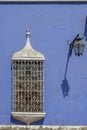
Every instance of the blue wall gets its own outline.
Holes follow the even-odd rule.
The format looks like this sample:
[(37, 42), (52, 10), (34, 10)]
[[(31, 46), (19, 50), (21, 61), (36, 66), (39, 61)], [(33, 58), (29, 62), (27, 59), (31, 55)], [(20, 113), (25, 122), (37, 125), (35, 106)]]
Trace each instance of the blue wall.
[[(11, 117), (11, 62), (12, 54), (18, 50), (24, 47), (25, 43), (25, 31), (28, 26), (31, 31), (31, 41), (32, 45), (35, 49), (40, 51), (44, 54), (46, 58), (45, 65), (45, 93), (44, 91), (45, 97), (45, 101), (44, 106), (45, 104), (46, 117), (42, 120), (38, 122), (32, 124), (57, 125), (87, 125), (87, 45), (85, 49), (83, 56), (79, 57), (74, 56), (74, 52), (73, 55), (68, 59), (68, 47), (67, 39), (70, 43), (78, 33), (83, 34), (86, 30), (87, 27), (85, 26), (86, 22), (87, 10), (87, 3), (54, 3), (56, 4), (50, 3), (51, 4), (40, 3), (36, 4), (36, 3), (27, 4), (0, 4), (0, 124), (21, 124), (12, 118)], [(66, 69), (67, 58), (68, 61), (68, 68), (66, 78), (64, 81), (65, 67)], [(65, 88), (67, 96), (64, 97), (64, 94), (61, 88), (61, 84)], [(84, 39), (85, 44), (87, 44), (86, 40)]]

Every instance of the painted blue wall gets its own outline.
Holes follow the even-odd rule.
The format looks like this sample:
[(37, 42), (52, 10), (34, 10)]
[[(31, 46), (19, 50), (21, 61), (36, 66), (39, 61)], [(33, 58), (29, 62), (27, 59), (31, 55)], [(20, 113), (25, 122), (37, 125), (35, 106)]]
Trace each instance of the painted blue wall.
[[(37, 3), (32, 3), (28, 4), (0, 4), (0, 124), (19, 124), (21, 123), (11, 118), (11, 62), (12, 54), (17, 51), (24, 47), (25, 43), (25, 31), (28, 26), (31, 31), (31, 40), (32, 46), (36, 49), (40, 51), (44, 54), (46, 58), (45, 65), (45, 93), (44, 91), (45, 96), (45, 100), (44, 105), (45, 105), (46, 117), (42, 120), (38, 122), (32, 124), (57, 125), (87, 125), (87, 45), (85, 48), (83, 56), (79, 57), (75, 57), (74, 54), (68, 59), (68, 52), (69, 44), (68, 46), (67, 40), (71, 42), (78, 33), (83, 34), (87, 28), (85, 25), (86, 21), (87, 9), (87, 3), (54, 3), (56, 4), (50, 3), (51, 4), (40, 3), (36, 4)], [(68, 68), (66, 78), (64, 81), (64, 77), (67, 60), (68, 60)], [(61, 84), (65, 88), (67, 96), (65, 98), (61, 88)], [(85, 44), (87, 44), (86, 40), (84, 39)]]

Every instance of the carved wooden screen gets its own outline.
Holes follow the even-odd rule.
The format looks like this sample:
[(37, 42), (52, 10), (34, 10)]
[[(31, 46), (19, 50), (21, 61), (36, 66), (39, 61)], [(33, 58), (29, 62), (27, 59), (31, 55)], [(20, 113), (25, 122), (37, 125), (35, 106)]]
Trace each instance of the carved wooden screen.
[(15, 112), (42, 112), (43, 110), (43, 61), (27, 60), (12, 60), (12, 81), (13, 79), (12, 84), (13, 82), (12, 87), (13, 85), (12, 92), (12, 111)]

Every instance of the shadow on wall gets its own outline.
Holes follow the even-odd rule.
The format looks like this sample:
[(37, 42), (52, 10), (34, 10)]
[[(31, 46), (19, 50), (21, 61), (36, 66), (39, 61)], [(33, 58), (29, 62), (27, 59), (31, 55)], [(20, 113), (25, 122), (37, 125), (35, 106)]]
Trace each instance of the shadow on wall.
[(68, 96), (69, 91), (69, 87), (68, 80), (66, 78), (68, 66), (70, 57), (70, 50), (69, 48), (68, 55), (65, 69), (64, 78), (62, 82), (61, 87), (64, 99), (66, 96)]
[(26, 124), (22, 122), (17, 120), (11, 116), (11, 119), (10, 119), (12, 123), (13, 124), (20, 125), (24, 125)]
[(84, 32), (85, 39), (87, 42), (87, 17), (86, 15), (85, 25)]
[(68, 96), (69, 89), (69, 85), (67, 79), (64, 79), (62, 82), (61, 87), (64, 99), (66, 96)]
[[(11, 116), (11, 120), (12, 124), (21, 125), (26, 125), (26, 124), (22, 122), (17, 120)], [(32, 123), (29, 125), (43, 125), (44, 119), (44, 118), (40, 120)]]
[(35, 122), (31, 123), (31, 125), (43, 125), (44, 119), (44, 118), (40, 120)]
[[(62, 82), (61, 87), (64, 99), (66, 96), (68, 96), (69, 90), (69, 86), (67, 78), (66, 78), (68, 66), (70, 57), (70, 50), (69, 48), (68, 55), (65, 69), (64, 78)], [(87, 42), (87, 15), (86, 17), (85, 23), (84, 32), (85, 39)]]

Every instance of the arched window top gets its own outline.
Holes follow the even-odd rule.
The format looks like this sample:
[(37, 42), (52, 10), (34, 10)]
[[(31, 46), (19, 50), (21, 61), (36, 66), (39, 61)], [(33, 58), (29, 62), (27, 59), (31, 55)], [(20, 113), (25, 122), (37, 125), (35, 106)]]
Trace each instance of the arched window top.
[(26, 31), (26, 42), (25, 47), (21, 50), (17, 52), (14, 53), (12, 58), (13, 60), (15, 59), (26, 60), (30, 60), (28, 59), (33, 60), (45, 60), (45, 59), (44, 55), (40, 52), (32, 48), (31, 44), (30, 43), (30, 32), (28, 28)]

